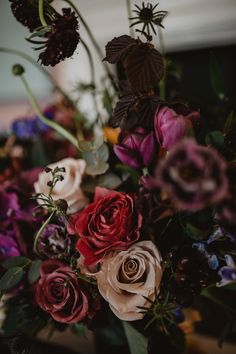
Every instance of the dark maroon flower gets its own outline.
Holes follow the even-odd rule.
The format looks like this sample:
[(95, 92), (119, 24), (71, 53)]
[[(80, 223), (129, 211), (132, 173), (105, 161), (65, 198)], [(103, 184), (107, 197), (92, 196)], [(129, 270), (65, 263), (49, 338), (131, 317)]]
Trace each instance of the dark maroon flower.
[(9, 0), (11, 3), (11, 9), (13, 14), (17, 20), (18, 21), (23, 25), (27, 27), (32, 32), (41, 25), (40, 18), (39, 20), (38, 5), (38, 0)]
[(72, 218), (72, 223), (74, 224), (74, 228), (79, 237), (76, 247), (81, 254), (85, 257), (84, 265), (94, 265), (102, 261), (103, 258), (106, 253), (111, 250), (126, 250), (128, 247), (139, 239), (140, 231), (142, 224), (142, 216), (137, 211), (134, 205), (134, 200), (131, 195), (110, 190), (103, 188), (97, 187), (95, 194), (95, 201), (87, 206), (80, 214)]
[(39, 56), (39, 60), (43, 65), (48, 66), (54, 66), (67, 58), (71, 57), (76, 49), (79, 42), (80, 36), (78, 32), (78, 21), (75, 13), (69, 9), (62, 9), (63, 15), (59, 15), (52, 21), (51, 26), (51, 31), (47, 35), (47, 39), (45, 49)]
[(157, 170), (156, 180), (160, 188), (175, 202), (178, 207), (192, 211), (196, 211), (219, 202), (224, 198), (227, 193), (228, 185), (226, 174), (226, 162), (219, 156), (215, 150), (203, 146), (199, 146), (193, 139), (185, 139), (176, 144), (166, 157), (160, 164)]
[(35, 298), (38, 305), (52, 316), (54, 320), (64, 323), (78, 323), (85, 319), (88, 314), (88, 296), (81, 281), (79, 282), (76, 275), (68, 265), (56, 260), (45, 260), (42, 265), (40, 273), (41, 277), (37, 283), (35, 289)]
[(70, 249), (71, 239), (70, 235), (67, 232), (65, 227), (59, 225), (53, 224), (48, 224), (44, 229), (40, 236), (39, 242), (38, 243), (38, 247), (40, 254), (52, 259), (53, 258), (59, 258), (64, 255), (68, 255)]
[(136, 128), (133, 133), (122, 132), (119, 137), (119, 143), (114, 146), (114, 151), (118, 158), (125, 164), (135, 169), (138, 169), (144, 167), (148, 167), (151, 163), (157, 151), (157, 143), (154, 132), (147, 132), (142, 128)]

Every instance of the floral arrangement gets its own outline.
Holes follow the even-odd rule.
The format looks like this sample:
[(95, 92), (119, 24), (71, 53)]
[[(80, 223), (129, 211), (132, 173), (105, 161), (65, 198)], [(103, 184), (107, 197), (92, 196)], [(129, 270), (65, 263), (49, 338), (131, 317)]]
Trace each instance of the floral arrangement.
[[(40, 108), (24, 75), (25, 69), (18, 63), (13, 68), (13, 74), (21, 79), (33, 111), (32, 116), (16, 119), (11, 126), (11, 132), (0, 139), (0, 199), (1, 203), (0, 216), (0, 289), (4, 312), (2, 331), (11, 353), (27, 353), (32, 339), (43, 328), (63, 330), (68, 327), (79, 333), (86, 327), (119, 345), (128, 344), (132, 354), (156, 353), (164, 340), (166, 353), (174, 350), (181, 354), (184, 350), (184, 326), (187, 311), (194, 307), (199, 296), (206, 297), (224, 307), (229, 317), (228, 333), (235, 328), (236, 254), (236, 222), (235, 185), (236, 181), (235, 116), (233, 111), (226, 120), (223, 116), (219, 129), (209, 130), (199, 109), (190, 107), (185, 101), (166, 97), (166, 80), (170, 64), (164, 52), (161, 31), (167, 11), (159, 11), (158, 6), (143, 2), (141, 6), (135, 5), (133, 12), (127, 0), (131, 34), (114, 38), (106, 46), (104, 54), (79, 10), (73, 2), (64, 0), (67, 7), (59, 11), (55, 9), (51, 0), (9, 0), (11, 10), (16, 19), (32, 33), (27, 40), (39, 50), (39, 65), (52, 66), (73, 55), (78, 45), (85, 47), (91, 67), (91, 82), (79, 84), (78, 91), (81, 97), (84, 91), (92, 95), (96, 115), (92, 122), (81, 112), (76, 98), (68, 96), (54, 81), (55, 89), (61, 96), (45, 109)], [(102, 92), (95, 83), (93, 58), (87, 45), (80, 36), (79, 26), (84, 27), (100, 57), (105, 74)], [(123, 78), (116, 78), (108, 64), (117, 64), (121, 69)], [(152, 38), (157, 35), (162, 51), (155, 49)], [(39, 66), (52, 81), (51, 73)]]

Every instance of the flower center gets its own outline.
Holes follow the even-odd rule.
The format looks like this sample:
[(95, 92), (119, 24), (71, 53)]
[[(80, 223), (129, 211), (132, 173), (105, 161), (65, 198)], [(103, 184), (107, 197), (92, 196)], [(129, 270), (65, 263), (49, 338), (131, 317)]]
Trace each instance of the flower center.
[(151, 22), (153, 18), (153, 11), (149, 8), (142, 8), (140, 12), (139, 16), (141, 20), (147, 22)]

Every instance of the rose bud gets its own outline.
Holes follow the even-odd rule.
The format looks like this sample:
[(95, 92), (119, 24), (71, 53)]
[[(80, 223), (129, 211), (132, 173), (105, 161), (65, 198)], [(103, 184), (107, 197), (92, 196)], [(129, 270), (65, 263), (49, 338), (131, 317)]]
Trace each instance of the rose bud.
[(187, 139), (187, 138), (175, 145), (173, 149), (169, 152), (167, 156), (160, 164), (156, 172), (156, 180), (162, 191), (166, 193), (168, 197), (174, 201), (177, 207), (191, 211), (197, 211), (221, 201), (227, 193), (228, 187), (228, 183), (226, 175), (226, 163), (218, 154), (216, 150), (199, 145), (192, 139)]
[(154, 125), (156, 137), (161, 146), (167, 150), (169, 150), (173, 145), (193, 131), (193, 121), (200, 118), (200, 112), (194, 111), (186, 115), (176, 113), (174, 110), (166, 106), (156, 111), (154, 119)]
[(127, 251), (114, 251), (106, 255), (102, 264), (100, 271), (95, 274), (97, 281), (99, 291), (103, 298), (108, 302), (111, 309), (119, 319), (127, 321), (135, 321), (143, 318), (144, 314), (140, 308), (150, 308), (158, 293), (162, 276), (161, 256), (154, 243), (150, 241), (144, 241), (133, 244)]
[(35, 298), (36, 302), (41, 308), (43, 310), (51, 315), (55, 321), (69, 324), (70, 323), (78, 323), (85, 319), (88, 315), (88, 295), (81, 281), (78, 280), (76, 275), (69, 266), (57, 260), (47, 260), (42, 263), (40, 271), (40, 278), (35, 287)]
[(118, 158), (125, 164), (135, 169), (138, 169), (149, 166), (153, 159), (157, 150), (157, 143), (154, 132), (147, 132), (142, 128), (136, 128), (133, 133), (130, 134), (129, 132), (124, 133), (122, 132), (119, 137), (119, 144), (114, 146), (114, 151)]
[(84, 256), (84, 262), (86, 266), (95, 265), (102, 261), (106, 253), (111, 250), (124, 250), (139, 239), (140, 231), (142, 224), (142, 216), (138, 212), (134, 205), (134, 200), (131, 195), (110, 190), (103, 188), (97, 187), (95, 191), (95, 198), (94, 202), (90, 204), (79, 214), (71, 218), (72, 227), (78, 235), (79, 239), (76, 246), (77, 250)]

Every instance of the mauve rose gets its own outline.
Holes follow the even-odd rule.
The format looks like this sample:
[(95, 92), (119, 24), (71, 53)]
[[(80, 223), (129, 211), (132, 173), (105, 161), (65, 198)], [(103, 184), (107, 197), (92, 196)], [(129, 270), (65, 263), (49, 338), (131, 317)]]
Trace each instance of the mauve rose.
[(40, 273), (41, 277), (35, 287), (35, 299), (38, 305), (52, 316), (54, 320), (64, 323), (77, 323), (83, 320), (88, 314), (88, 297), (82, 285), (78, 280), (75, 274), (69, 266), (57, 260), (47, 260), (42, 263)]
[(119, 137), (119, 143), (114, 146), (114, 151), (118, 158), (125, 164), (135, 169), (139, 169), (144, 167), (148, 167), (153, 160), (154, 156), (157, 151), (157, 143), (154, 132), (147, 132), (142, 128), (136, 128), (133, 133), (127, 132), (126, 133), (122, 132)]
[(160, 163), (156, 172), (156, 180), (159, 186), (175, 203), (180, 208), (192, 211), (197, 211), (220, 202), (226, 196), (228, 189), (228, 183), (226, 175), (226, 163), (218, 154), (216, 150), (206, 147), (198, 145), (194, 140), (185, 138), (185, 139), (175, 145), (162, 162)]
[(104, 260), (101, 266), (101, 270), (95, 274), (97, 281), (99, 292), (108, 303), (111, 309), (118, 318), (122, 320), (131, 321), (143, 319), (144, 315), (141, 311), (140, 307), (150, 308), (152, 303), (147, 300), (148, 299), (153, 302), (158, 294), (163, 271), (161, 265), (161, 255), (152, 241), (144, 241), (133, 244), (128, 250), (119, 252), (117, 251), (111, 252), (105, 256)]
[[(88, 203), (88, 200), (83, 193), (81, 189), (82, 177), (85, 172), (86, 164), (85, 160), (80, 159), (76, 160), (71, 158), (66, 158), (60, 161), (49, 165), (48, 167), (52, 169), (59, 167), (64, 167), (66, 171), (61, 173), (65, 179), (63, 181), (59, 181), (54, 188), (51, 195), (54, 200), (63, 199), (67, 201), (68, 207), (68, 213), (71, 214), (83, 209)], [(51, 174), (44, 171), (38, 175), (40, 176), (34, 186), (36, 193), (41, 193), (48, 194), (50, 189), (47, 184), (51, 178)], [(39, 203), (43, 203), (39, 201)]]
[(102, 188), (97, 187), (95, 193), (95, 201), (86, 207), (85, 210), (74, 219), (74, 228), (79, 237), (76, 247), (81, 254), (85, 257), (85, 265), (91, 265), (96, 264), (102, 260), (106, 252), (112, 250), (122, 250), (127, 249), (130, 245), (138, 240), (142, 223), (142, 216), (137, 211), (134, 205), (134, 200), (131, 195), (117, 192)]
[(166, 106), (156, 111), (154, 119), (154, 125), (155, 129), (156, 137), (162, 147), (168, 150), (176, 143), (183, 138), (190, 132), (193, 130), (193, 126), (192, 122), (200, 118), (199, 112), (195, 111), (192, 112), (187, 115), (178, 114), (172, 109)]

